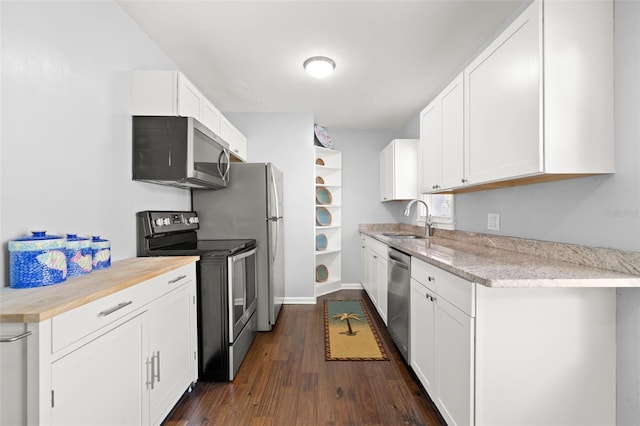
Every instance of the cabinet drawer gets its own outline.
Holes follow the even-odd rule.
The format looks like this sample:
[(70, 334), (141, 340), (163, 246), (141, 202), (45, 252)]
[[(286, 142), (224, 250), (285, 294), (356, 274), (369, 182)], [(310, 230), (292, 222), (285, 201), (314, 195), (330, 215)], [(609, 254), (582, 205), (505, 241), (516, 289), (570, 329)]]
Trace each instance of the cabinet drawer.
[(475, 284), (430, 264), (412, 257), (411, 270), (411, 274), (414, 279), (436, 293), (439, 297), (443, 298), (456, 307), (470, 316), (475, 317)]
[(436, 292), (436, 288), (432, 270), (426, 262), (419, 260), (412, 256), (411, 259), (411, 277), (418, 282), (433, 292)]
[(52, 318), (52, 354), (88, 335), (143, 307), (150, 302), (195, 278), (195, 264), (190, 264), (148, 280), (141, 283), (94, 301)]
[(361, 241), (374, 252), (378, 255), (386, 259), (387, 258), (388, 246), (384, 243), (368, 236), (362, 235)]

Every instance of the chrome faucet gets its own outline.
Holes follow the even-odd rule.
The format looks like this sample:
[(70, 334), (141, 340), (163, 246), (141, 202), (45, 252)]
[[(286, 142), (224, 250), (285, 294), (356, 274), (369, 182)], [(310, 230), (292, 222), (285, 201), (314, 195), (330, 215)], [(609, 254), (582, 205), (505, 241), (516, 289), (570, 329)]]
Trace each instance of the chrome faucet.
[(433, 224), (431, 219), (431, 215), (429, 213), (429, 208), (427, 204), (423, 200), (419, 199), (412, 199), (407, 205), (404, 211), (404, 216), (409, 216), (411, 208), (416, 202), (420, 202), (424, 205), (426, 209), (425, 222), (425, 236), (433, 236)]

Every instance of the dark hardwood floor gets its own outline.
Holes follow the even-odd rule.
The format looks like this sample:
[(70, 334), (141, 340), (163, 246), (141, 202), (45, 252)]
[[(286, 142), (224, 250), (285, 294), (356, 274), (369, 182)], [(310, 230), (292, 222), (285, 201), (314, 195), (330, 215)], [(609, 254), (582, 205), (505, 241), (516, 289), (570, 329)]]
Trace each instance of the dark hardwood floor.
[[(185, 394), (164, 422), (167, 426), (189, 425), (445, 425), (439, 415), (400, 355), (370, 301), (362, 290), (344, 290), (318, 298), (317, 305), (284, 305), (273, 332), (259, 333), (233, 382), (223, 383), (199, 382), (192, 393)], [(325, 299), (334, 300), (349, 300), (364, 299), (374, 326), (391, 361), (325, 361), (323, 309)]]

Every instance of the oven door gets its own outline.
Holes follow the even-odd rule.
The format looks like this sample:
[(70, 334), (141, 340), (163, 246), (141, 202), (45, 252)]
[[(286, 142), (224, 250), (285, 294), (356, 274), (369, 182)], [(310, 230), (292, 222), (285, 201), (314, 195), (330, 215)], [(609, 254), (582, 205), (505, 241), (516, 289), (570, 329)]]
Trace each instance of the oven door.
[(229, 296), (228, 304), (229, 310), (229, 343), (233, 344), (240, 333), (255, 311), (257, 304), (257, 286), (256, 263), (256, 249), (255, 247), (250, 250), (235, 254), (228, 257), (228, 274)]

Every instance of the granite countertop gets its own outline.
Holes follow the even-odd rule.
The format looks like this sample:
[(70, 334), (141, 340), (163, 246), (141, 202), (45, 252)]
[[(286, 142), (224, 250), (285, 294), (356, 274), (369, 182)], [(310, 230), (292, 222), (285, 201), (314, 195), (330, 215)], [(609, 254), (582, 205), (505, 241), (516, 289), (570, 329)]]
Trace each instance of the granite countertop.
[(413, 232), (424, 235), (422, 229), (408, 225), (395, 226), (391, 225), (360, 225), (360, 232), (419, 259), (473, 282), (489, 287), (513, 288), (518, 287), (640, 287), (640, 253), (601, 249), (591, 249), (587, 247), (506, 237), (498, 237), (491, 235), (437, 230), (433, 237), (414, 239), (401, 239), (389, 237), (382, 234), (395, 232), (402, 233)]

